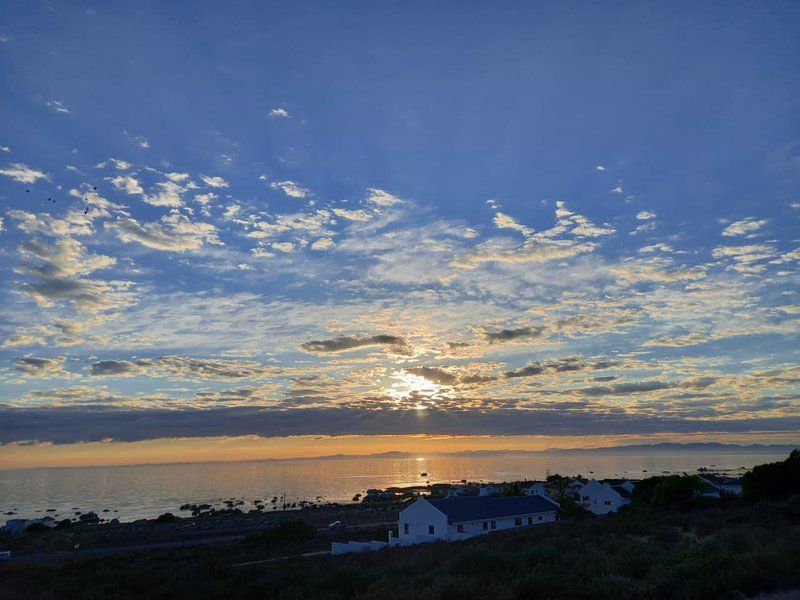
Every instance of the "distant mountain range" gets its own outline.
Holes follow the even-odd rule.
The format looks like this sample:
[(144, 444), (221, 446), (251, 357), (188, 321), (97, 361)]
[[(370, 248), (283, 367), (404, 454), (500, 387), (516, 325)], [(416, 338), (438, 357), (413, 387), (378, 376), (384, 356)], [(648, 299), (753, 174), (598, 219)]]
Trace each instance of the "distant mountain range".
[(266, 459), (270, 460), (305, 460), (372, 459), (376, 458), (399, 459), (421, 456), (460, 457), (546, 455), (586, 455), (609, 454), (653, 454), (676, 453), (727, 454), (788, 454), (800, 445), (782, 444), (751, 444), (745, 445), (710, 442), (678, 443), (665, 442), (653, 444), (641, 444), (606, 447), (578, 448), (553, 448), (535, 451), (517, 450), (485, 450), (450, 452), (422, 452), (414, 453), (399, 451), (360, 455), (340, 454), (294, 459)]

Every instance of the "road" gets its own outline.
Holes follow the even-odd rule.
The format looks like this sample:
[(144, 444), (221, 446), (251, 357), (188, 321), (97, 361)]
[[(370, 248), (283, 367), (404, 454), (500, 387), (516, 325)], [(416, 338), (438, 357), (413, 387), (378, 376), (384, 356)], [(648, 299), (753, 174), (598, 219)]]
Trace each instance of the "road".
[[(47, 561), (53, 559), (77, 557), (81, 558), (151, 551), (235, 542), (243, 539), (252, 532), (238, 534), (209, 536), (204, 538), (189, 539), (178, 541), (160, 542), (111, 547), (86, 548), (82, 546), (78, 551), (70, 550), (17, 554), (13, 554), (11, 559), (14, 563)], [(380, 522), (354, 525), (340, 531), (374, 528), (395, 524), (395, 522)], [(234, 566), (241, 566), (245, 564), (255, 564), (284, 559), (291, 557), (278, 557), (273, 559), (261, 560)], [(316, 529), (320, 533), (331, 533), (327, 527)], [(324, 554), (329, 551), (321, 551), (314, 553), (307, 553), (307, 555)]]

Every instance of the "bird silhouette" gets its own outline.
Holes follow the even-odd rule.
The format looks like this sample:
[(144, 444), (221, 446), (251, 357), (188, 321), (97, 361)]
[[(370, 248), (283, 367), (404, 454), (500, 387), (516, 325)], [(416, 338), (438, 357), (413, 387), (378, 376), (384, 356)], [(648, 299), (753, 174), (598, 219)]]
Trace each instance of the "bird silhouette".
[(88, 205), (85, 209), (84, 214), (85, 216), (89, 211), (90, 207)]

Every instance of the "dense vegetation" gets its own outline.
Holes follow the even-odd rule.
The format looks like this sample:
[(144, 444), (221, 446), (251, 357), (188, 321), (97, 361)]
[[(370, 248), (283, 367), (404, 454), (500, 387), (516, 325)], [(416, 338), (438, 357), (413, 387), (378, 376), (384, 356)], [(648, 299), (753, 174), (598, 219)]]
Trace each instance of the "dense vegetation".
[(749, 500), (775, 500), (785, 498), (794, 494), (800, 494), (800, 449), (795, 449), (785, 461), (760, 465), (755, 467), (742, 478), (744, 497)]

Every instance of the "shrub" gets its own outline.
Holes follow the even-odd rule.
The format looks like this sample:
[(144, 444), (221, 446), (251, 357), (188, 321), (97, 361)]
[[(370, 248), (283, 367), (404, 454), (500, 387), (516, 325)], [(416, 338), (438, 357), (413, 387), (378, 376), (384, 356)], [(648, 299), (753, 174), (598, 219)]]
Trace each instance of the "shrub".
[(155, 519), (155, 522), (160, 523), (172, 523), (177, 521), (177, 517), (171, 513), (164, 513)]
[(301, 520), (295, 521), (287, 521), (275, 527), (272, 527), (250, 535), (244, 540), (249, 543), (262, 544), (268, 544), (283, 541), (301, 541), (313, 539), (317, 536), (316, 528), (305, 521)]

